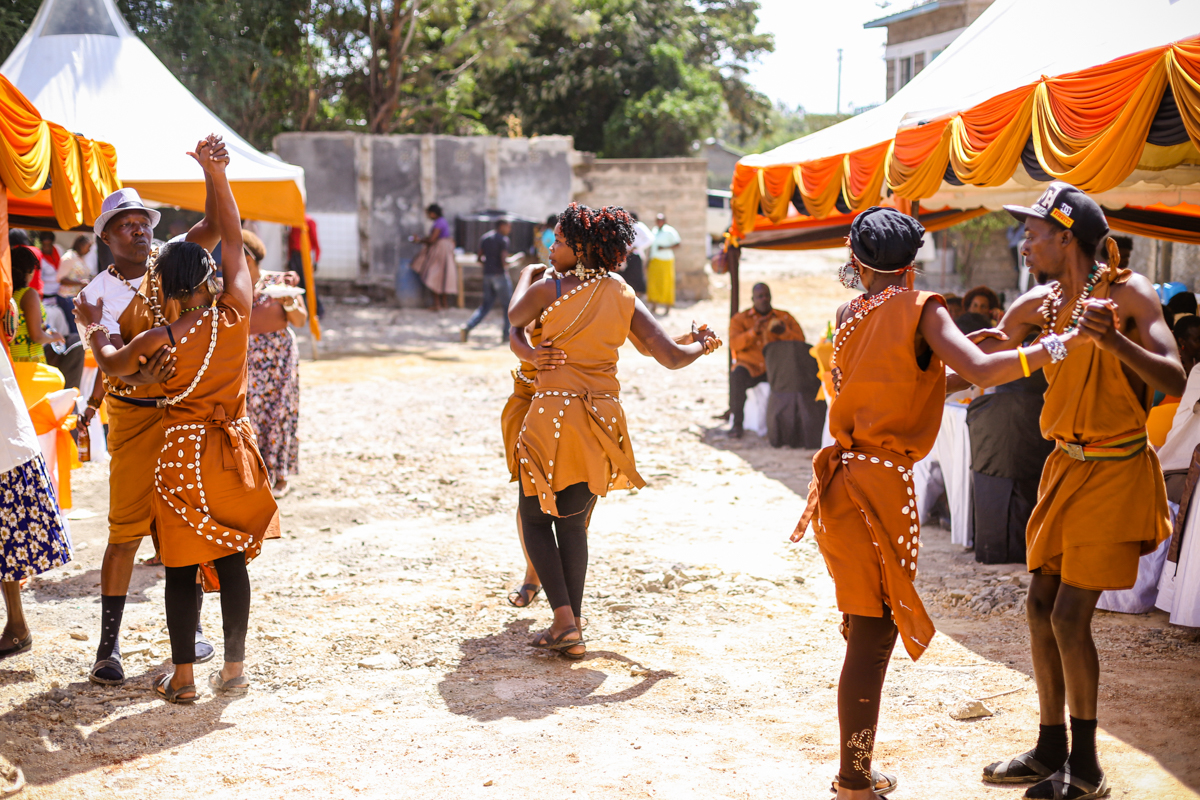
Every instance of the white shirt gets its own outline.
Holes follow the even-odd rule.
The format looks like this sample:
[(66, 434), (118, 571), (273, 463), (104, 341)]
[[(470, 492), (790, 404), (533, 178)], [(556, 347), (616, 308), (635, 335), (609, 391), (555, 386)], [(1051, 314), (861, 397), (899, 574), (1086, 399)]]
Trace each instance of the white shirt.
[(654, 244), (654, 238), (649, 228), (639, 220), (634, 223), (634, 238), (632, 244), (633, 251), (641, 257), (644, 263), (648, 261), (648, 249)]
[(56, 295), (59, 290), (60, 284), (56, 267), (48, 260), (39, 254), (41, 272), (43, 283), (43, 296), (49, 296)]
[(1187, 470), (1190, 465), (1193, 452), (1200, 441), (1200, 415), (1195, 408), (1200, 399), (1200, 369), (1193, 368), (1189, 376), (1169, 433), (1165, 443), (1157, 452), (1163, 471), (1180, 470)]
[(90, 304), (95, 304), (99, 298), (104, 299), (100, 323), (105, 327), (109, 335), (120, 335), (119, 319), (135, 296), (137, 290), (140, 286), (144, 276), (129, 280), (127, 284), (107, 270), (103, 270), (80, 293), (80, 297)]
[(41, 453), (40, 447), (34, 427), (8, 358), (0, 356), (0, 474), (5, 473), (28, 462)]

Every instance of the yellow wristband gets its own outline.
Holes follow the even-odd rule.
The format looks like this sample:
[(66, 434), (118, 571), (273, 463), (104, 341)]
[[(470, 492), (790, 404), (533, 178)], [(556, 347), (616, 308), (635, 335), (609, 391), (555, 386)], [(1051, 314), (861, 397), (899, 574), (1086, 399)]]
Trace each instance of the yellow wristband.
[(1017, 350), (1022, 370), (1024, 377), (1031, 377), (1031, 372), (1024, 349), (1018, 346)]

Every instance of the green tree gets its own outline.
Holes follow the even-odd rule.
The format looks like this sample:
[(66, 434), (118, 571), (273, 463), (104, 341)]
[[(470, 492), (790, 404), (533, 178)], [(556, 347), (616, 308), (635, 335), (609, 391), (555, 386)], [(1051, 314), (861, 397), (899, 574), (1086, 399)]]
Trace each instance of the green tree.
[(771, 106), (745, 82), (748, 61), (773, 47), (771, 36), (756, 33), (758, 2), (754, 0), (574, 0), (575, 9), (589, 24), (569, 27), (558, 17), (546, 17), (532, 32), (524, 48), (506, 62), (480, 71), (478, 96), (481, 119), (490, 130), (501, 130), (510, 114), (519, 117), (525, 134), (573, 134), (577, 147), (609, 157), (648, 157), (685, 155), (695, 141), (712, 131), (724, 112), (748, 130), (759, 130)]
[(129, 25), (176, 77), (214, 113), (255, 146), (269, 150), (272, 137), (281, 130), (299, 128), (308, 105), (303, 30), (312, 13), (309, 0), (118, 0), (118, 6)]
[(7, 59), (31, 24), (41, 4), (41, 0), (0, 0), (0, 63)]

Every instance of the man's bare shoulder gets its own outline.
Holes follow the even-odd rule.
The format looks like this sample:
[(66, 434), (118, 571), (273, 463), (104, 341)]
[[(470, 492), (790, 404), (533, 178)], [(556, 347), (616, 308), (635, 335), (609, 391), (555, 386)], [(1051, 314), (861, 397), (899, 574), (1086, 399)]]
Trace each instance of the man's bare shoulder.
[(1130, 305), (1141, 307), (1152, 307), (1157, 310), (1161, 311), (1161, 301), (1150, 280), (1146, 277), (1138, 273), (1130, 273), (1126, 279), (1120, 283), (1113, 284), (1110, 295), (1119, 307)]

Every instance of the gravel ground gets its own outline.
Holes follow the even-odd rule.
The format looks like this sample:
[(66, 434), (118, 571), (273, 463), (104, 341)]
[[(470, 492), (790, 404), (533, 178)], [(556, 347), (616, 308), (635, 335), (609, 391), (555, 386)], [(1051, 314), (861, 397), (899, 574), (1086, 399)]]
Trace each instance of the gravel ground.
[[(145, 796), (458, 798), (465, 796), (752, 798), (826, 797), (836, 765), (836, 690), (842, 652), (831, 583), (811, 538), (795, 546), (785, 541), (803, 506), (812, 452), (772, 449), (754, 436), (729, 441), (714, 417), (726, 408), (725, 353), (669, 373), (627, 347), (620, 370), (640, 469), (650, 486), (602, 500), (593, 519), (587, 605), (589, 657), (574, 664), (528, 650), (528, 636), (550, 622), (544, 599), (526, 611), (508, 607), (504, 595), (522, 576), (513, 522), (516, 491), (505, 476), (497, 415), (511, 388), (511, 358), (487, 323), (470, 345), (456, 343), (465, 312), (400, 311), (346, 302), (331, 305), (321, 361), (302, 364), (301, 471), (282, 507), (285, 532), (251, 567), (254, 596), (247, 666), (255, 689), (241, 700), (204, 697), (193, 707), (170, 707), (150, 697), (150, 679), (169, 668), (161, 568), (137, 566), (126, 616), (127, 685), (106, 690), (86, 683), (99, 621), (98, 572), (106, 534), (107, 466), (97, 461), (75, 472), (75, 562), (30, 583), (25, 595), (36, 649), (0, 665), (0, 754), (24, 769), (30, 799)], [(1019, 566), (981, 566), (940, 528), (926, 531), (919, 586), (941, 633), (918, 665), (897, 653), (885, 689), (877, 759), (902, 779), (896, 798), (1020, 798), (1020, 789), (988, 788), (978, 779), (982, 765), (1029, 748), (1038, 721), (1021, 606), (1028, 580)], [(1156, 613), (1139, 617), (1099, 614), (1095, 623), (1102, 662), (1100, 747), (1115, 798), (1194, 798), (1200, 785), (1199, 641)], [(830, 276), (839, 254), (752, 253), (743, 279), (769, 278), (777, 300), (815, 336), (846, 294)], [(681, 331), (694, 316), (726, 329), (727, 289), (717, 277), (712, 300), (672, 312), (664, 324)], [(993, 715), (968, 721), (951, 716), (982, 697)], [(220, 634), (219, 602), (210, 596), (202, 613), (207, 630)]]

